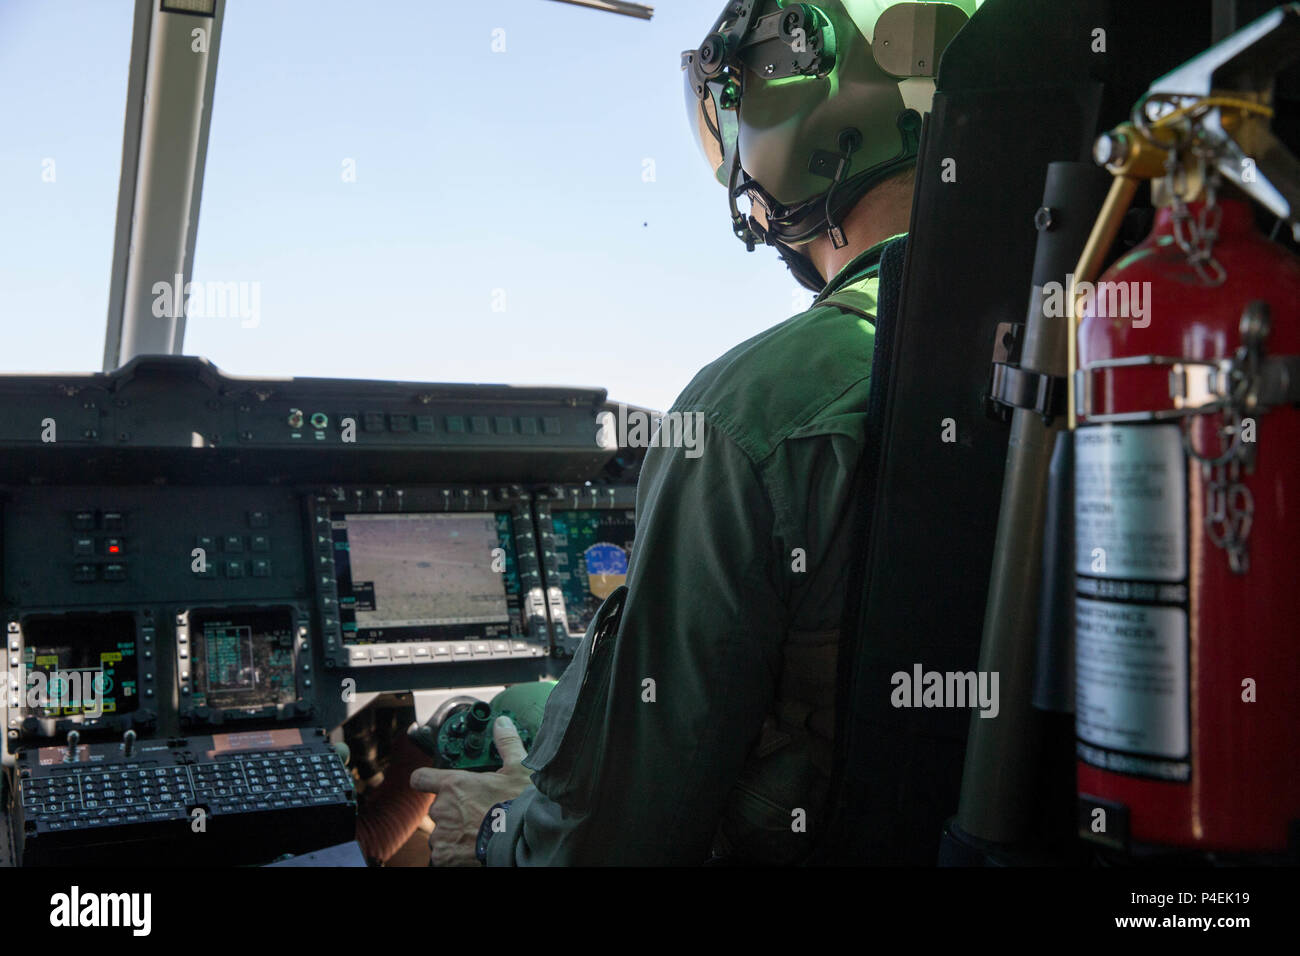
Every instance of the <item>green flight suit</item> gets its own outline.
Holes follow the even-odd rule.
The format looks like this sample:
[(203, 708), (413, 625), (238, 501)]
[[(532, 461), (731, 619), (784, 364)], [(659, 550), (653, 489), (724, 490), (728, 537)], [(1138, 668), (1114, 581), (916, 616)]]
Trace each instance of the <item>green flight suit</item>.
[(593, 630), (610, 624), (621, 593), (608, 599), (551, 696), (528, 765), (535, 783), (507, 809), (504, 832), (493, 834), (486, 850), (489, 865), (695, 865), (715, 855), (745, 863), (795, 863), (812, 849), (829, 779), (834, 722), (835, 664), (851, 554), (851, 485), (864, 444), (881, 242), (846, 265), (808, 310), (744, 342), (701, 371), (673, 405), (674, 412), (702, 412), (702, 455), (688, 458), (683, 448), (649, 448), (637, 487), (637, 531), (620, 621), (593, 649)]

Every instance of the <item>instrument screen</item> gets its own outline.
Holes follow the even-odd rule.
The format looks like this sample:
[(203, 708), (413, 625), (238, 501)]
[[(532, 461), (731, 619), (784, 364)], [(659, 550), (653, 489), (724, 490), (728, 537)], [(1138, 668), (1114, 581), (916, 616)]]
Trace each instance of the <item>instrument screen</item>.
[(512, 637), (521, 634), (520, 595), (511, 512), (380, 514), (337, 514), (332, 517), (335, 564), (338, 578), (339, 608), (345, 643), (447, 641)]

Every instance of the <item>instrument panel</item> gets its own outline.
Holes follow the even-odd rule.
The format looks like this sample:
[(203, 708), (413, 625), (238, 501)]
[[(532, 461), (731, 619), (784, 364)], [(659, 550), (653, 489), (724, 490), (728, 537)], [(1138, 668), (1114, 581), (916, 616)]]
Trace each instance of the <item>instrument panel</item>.
[[(142, 358), (113, 373), (78, 376), (0, 376), (0, 448), (19, 453), (0, 456), (0, 610), (6, 627), (4, 759), (10, 766), (23, 748), (116, 739), (129, 732), (144, 740), (182, 734), (341, 726), (356, 694), (506, 685), (560, 675), (603, 597), (624, 581), (632, 539), (637, 453), (599, 445), (597, 420), (607, 406), (603, 390), (235, 378), (193, 357)], [(68, 441), (40, 442), (51, 421), (76, 426)]]
[(586, 632), (602, 601), (626, 581), (635, 532), (635, 487), (627, 485), (592, 486), (588, 485), (549, 488), (538, 495), (537, 511), (552, 641), (562, 652), (572, 653)]

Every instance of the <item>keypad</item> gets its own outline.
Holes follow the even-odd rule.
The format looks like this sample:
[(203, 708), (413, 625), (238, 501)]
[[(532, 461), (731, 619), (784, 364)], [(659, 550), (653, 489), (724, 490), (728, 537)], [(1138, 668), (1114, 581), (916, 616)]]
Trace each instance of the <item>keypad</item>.
[(188, 817), (195, 806), (203, 806), (210, 815), (260, 812), (346, 802), (353, 791), (351, 779), (336, 754), (289, 750), (247, 754), (197, 763), (161, 766), (155, 761), (126, 762), (103, 768), (67, 767), (47, 776), (21, 779), (20, 790), (25, 819), (36, 824), (41, 832), (152, 822)]

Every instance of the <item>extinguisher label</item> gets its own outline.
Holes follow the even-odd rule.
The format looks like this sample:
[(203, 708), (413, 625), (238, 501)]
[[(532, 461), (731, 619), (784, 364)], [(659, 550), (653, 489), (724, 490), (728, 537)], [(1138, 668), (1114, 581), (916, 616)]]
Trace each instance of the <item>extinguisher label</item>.
[(1076, 728), (1078, 755), (1087, 763), (1121, 773), (1179, 781), (1190, 780), (1190, 727), (1187, 559), (1188, 522), (1185, 454), (1178, 425), (1142, 425), (1083, 426), (1076, 431)]
[(1076, 456), (1076, 573), (1103, 578), (1182, 582), (1186, 576), (1187, 527), (1183, 448), (1180, 429), (1175, 425), (1148, 426), (1105, 425), (1078, 429), (1075, 434)]
[(1163, 761), (1185, 762), (1189, 751), (1188, 726), (1187, 615), (1184, 609), (1089, 600), (1081, 597), (1076, 600), (1076, 732), (1080, 742), (1120, 753), (1111, 755), (1079, 749), (1089, 762), (1105, 767), (1173, 779), (1186, 779), (1179, 767), (1150, 765), (1150, 760), (1134, 759), (1137, 754)]

